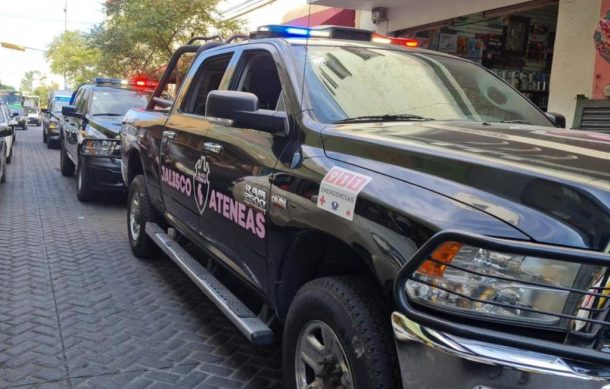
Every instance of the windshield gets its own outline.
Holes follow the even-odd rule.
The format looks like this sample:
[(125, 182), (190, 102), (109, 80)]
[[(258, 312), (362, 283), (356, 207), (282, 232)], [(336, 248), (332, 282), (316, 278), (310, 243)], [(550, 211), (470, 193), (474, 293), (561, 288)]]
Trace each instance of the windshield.
[(34, 108), (39, 106), (39, 100), (38, 98), (30, 97), (24, 97), (23, 102), (23, 106), (27, 108)]
[(51, 113), (61, 113), (62, 111), (62, 107), (66, 105), (68, 105), (69, 101), (58, 100), (54, 102), (53, 101), (52, 109)]
[(92, 103), (90, 113), (93, 115), (102, 115), (123, 116), (130, 108), (141, 108), (146, 106), (147, 102), (147, 95), (138, 91), (115, 89), (105, 89), (103, 90), (95, 90), (93, 94)]
[(17, 106), (21, 106), (21, 102), (22, 98), (20, 95), (10, 92), (9, 93), (1, 97), (9, 106), (13, 107)]
[[(514, 122), (548, 126), (553, 125), (536, 107), (505, 83), (486, 70), (470, 62), (438, 55), (379, 48), (368, 48), (349, 46), (309, 46), (307, 54), (308, 63), (306, 75), (306, 83), (314, 111), (318, 119), (326, 123), (335, 123), (357, 118), (375, 120), (407, 120), (411, 119), (428, 120), (464, 120), (480, 122)], [(295, 46), (301, 60), (305, 55), (305, 47)]]

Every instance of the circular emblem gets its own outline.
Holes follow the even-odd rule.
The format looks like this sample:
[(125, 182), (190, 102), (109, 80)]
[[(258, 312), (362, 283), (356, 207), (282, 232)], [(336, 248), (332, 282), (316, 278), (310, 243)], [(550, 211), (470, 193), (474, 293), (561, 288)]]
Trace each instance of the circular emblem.
[(210, 190), (209, 179), (209, 175), (210, 171), (208, 163), (205, 156), (201, 156), (195, 165), (195, 172), (193, 178), (194, 196), (197, 207), (200, 214), (203, 214), (207, 206), (209, 195)]

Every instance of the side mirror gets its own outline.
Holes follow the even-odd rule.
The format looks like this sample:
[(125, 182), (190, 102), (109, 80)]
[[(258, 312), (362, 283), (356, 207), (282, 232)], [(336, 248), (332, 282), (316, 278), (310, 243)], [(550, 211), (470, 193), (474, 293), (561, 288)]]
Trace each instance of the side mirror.
[(83, 118), (83, 116), (81, 113), (77, 112), (76, 107), (72, 105), (67, 105), (62, 107), (62, 113), (63, 115), (72, 117), (77, 118)]
[(19, 115), (19, 113), (17, 112), (13, 112), (12, 115), (12, 117), (18, 117)]
[(559, 128), (566, 128), (566, 119), (563, 115), (558, 113), (546, 112), (545, 114), (551, 121), (553, 123)]
[(48, 110), (46, 108), (42, 108), (44, 109), (41, 109), (41, 113), (48, 114)]
[(17, 126), (18, 124), (17, 120), (13, 119), (12, 119), (10, 120), (9, 121), (9, 126)]
[(0, 137), (7, 137), (12, 135), (13, 133), (10, 128), (6, 125), (0, 125)]
[(288, 134), (288, 118), (285, 112), (258, 109), (258, 97), (252, 93), (236, 91), (217, 90), (209, 92), (206, 102), (206, 109), (205, 116), (211, 121), (221, 125), (230, 126), (240, 128), (247, 128), (270, 133), (276, 135), (284, 136)]

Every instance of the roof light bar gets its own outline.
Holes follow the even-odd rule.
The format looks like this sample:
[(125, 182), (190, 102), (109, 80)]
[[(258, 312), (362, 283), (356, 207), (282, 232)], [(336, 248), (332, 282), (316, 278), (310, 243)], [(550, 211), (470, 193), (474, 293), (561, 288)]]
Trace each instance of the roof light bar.
[(372, 36), (372, 32), (366, 30), (337, 26), (321, 26), (313, 28), (307, 28), (295, 26), (275, 25), (266, 25), (258, 28), (255, 32), (251, 33), (251, 39), (274, 38), (327, 38), (342, 39), (364, 41), (370, 41)]
[(419, 42), (415, 39), (406, 38), (390, 37), (377, 33), (373, 33), (372, 40), (373, 42), (387, 44), (392, 44), (411, 48), (415, 48), (419, 47)]
[(126, 79), (120, 79), (101, 77), (97, 77), (94, 79), (94, 83), (96, 86), (117, 87), (119, 88), (134, 87), (141, 89), (149, 88), (153, 88), (157, 86), (157, 81), (147, 79), (143, 77), (138, 76), (128, 80)]

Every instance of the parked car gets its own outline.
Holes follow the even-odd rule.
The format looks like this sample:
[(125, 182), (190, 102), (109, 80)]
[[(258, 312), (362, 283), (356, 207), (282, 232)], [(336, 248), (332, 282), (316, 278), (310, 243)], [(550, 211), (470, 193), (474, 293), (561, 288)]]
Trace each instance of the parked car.
[[(610, 136), (557, 128), (557, 115), (547, 115), (494, 74), (473, 62), (437, 52), (371, 43), (372, 33), (356, 29), (265, 26), (244, 42), (180, 47), (146, 109), (131, 110), (124, 116), (121, 137), (123, 179), (128, 186), (127, 235), (134, 255), (145, 258), (164, 251), (252, 343), (261, 345), (282, 338), (282, 358), (286, 388), (599, 388), (610, 383), (610, 160)], [(174, 102), (160, 98), (182, 53), (197, 53)]]
[(69, 96), (67, 99), (63, 98), (52, 99), (49, 104), (48, 108), (43, 110), (42, 118), (43, 136), (43, 142), (47, 143), (47, 147), (50, 148), (60, 143), (60, 129), (63, 122), (62, 107), (69, 104)]
[(10, 164), (12, 159), (13, 153), (13, 146), (15, 142), (15, 127), (17, 126), (17, 122), (11, 115), (9, 108), (6, 103), (0, 100), (0, 109), (3, 113), (3, 117), (7, 119), (7, 125), (9, 128), (11, 134), (4, 136), (4, 140), (6, 144), (6, 148), (5, 152), (6, 162)]
[(122, 117), (129, 109), (146, 106), (148, 96), (147, 92), (131, 88), (129, 84), (125, 85), (122, 80), (101, 78), (96, 78), (94, 83), (80, 86), (74, 94), (70, 104), (62, 106), (63, 123), (60, 129), (60, 164), (62, 176), (72, 176), (76, 170), (77, 176), (77, 197), (81, 202), (91, 199), (95, 191), (124, 191), (125, 187), (121, 175), (121, 159), (119, 137)]
[(13, 118), (17, 121), (17, 127), (18, 127), (22, 130), (27, 130), (28, 128), (28, 117), (25, 109), (21, 107), (14, 107), (12, 108), (11, 109), (11, 114)]
[(9, 123), (11, 119), (7, 112), (5, 108), (5, 103), (0, 108), (0, 183), (5, 183), (7, 175), (7, 163), (8, 165), (7, 157), (11, 148), (8, 143), (12, 135), (12, 131), (10, 127)]

